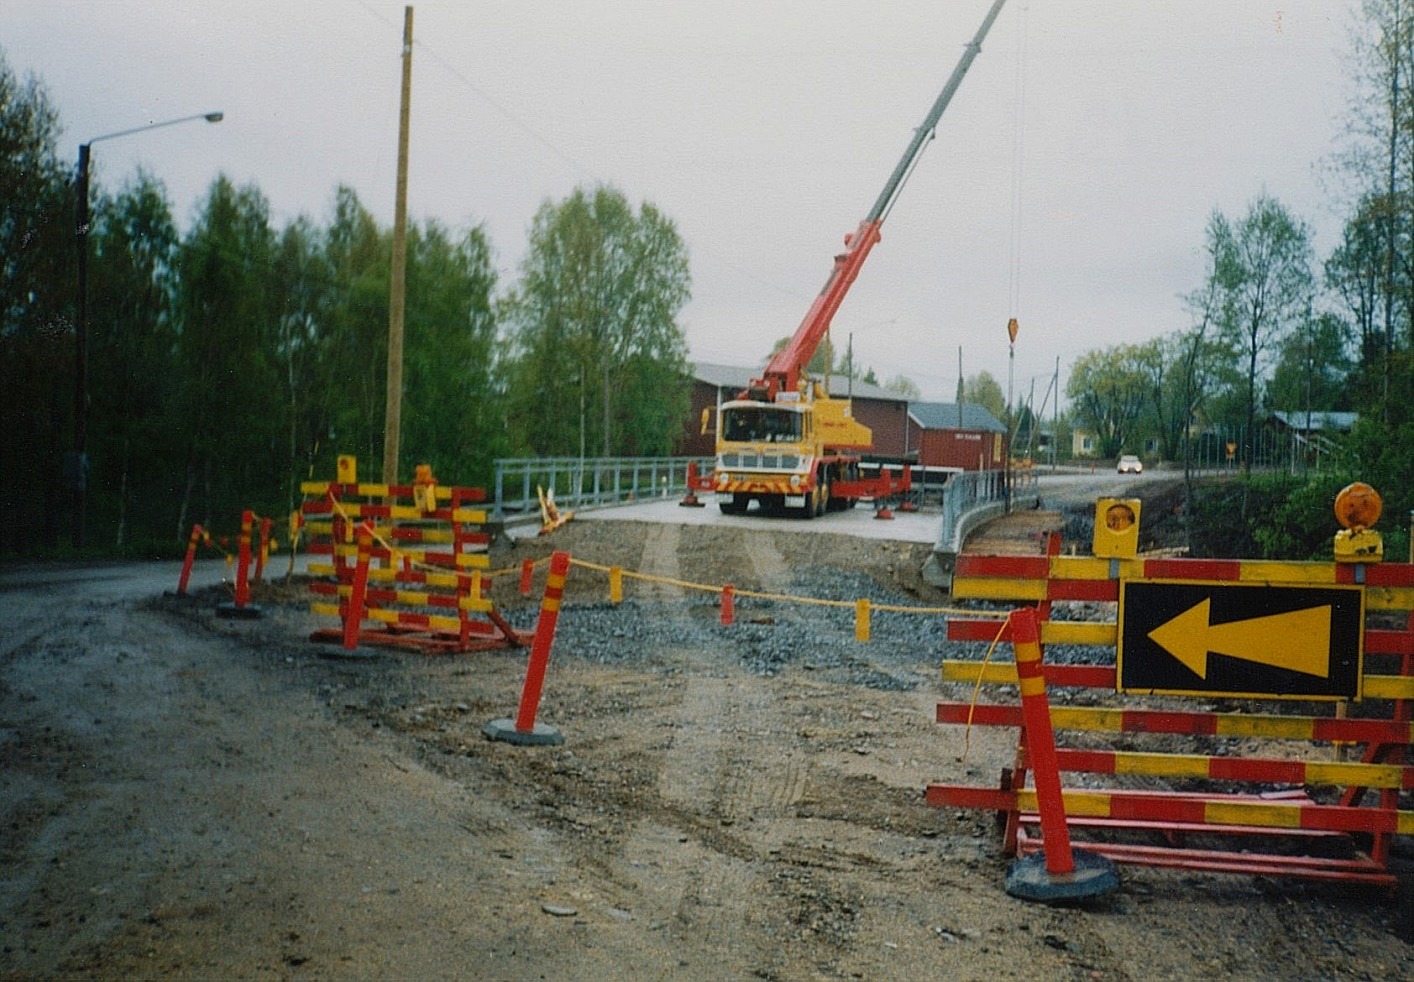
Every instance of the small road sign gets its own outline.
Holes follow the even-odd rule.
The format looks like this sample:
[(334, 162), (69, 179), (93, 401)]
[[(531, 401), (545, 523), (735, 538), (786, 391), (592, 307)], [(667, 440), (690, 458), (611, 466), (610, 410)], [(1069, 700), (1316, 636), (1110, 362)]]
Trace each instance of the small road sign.
[(1359, 699), (1363, 657), (1364, 589), (1358, 586), (1279, 585), (1202, 581), (1133, 580), (1121, 582), (1119, 606), (1118, 683), (1119, 691), (1262, 698)]

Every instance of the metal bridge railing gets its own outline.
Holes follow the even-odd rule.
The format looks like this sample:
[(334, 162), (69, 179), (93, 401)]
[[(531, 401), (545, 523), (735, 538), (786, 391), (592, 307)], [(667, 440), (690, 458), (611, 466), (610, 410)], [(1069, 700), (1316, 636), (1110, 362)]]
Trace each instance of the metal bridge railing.
[[(957, 473), (952, 476), (942, 490), (942, 517), (937, 548), (941, 552), (959, 552), (967, 534), (977, 523), (1005, 512), (1008, 495), (1007, 472), (1002, 470)], [(1034, 508), (1039, 496), (1037, 472), (1029, 469), (1012, 469), (1010, 495), (1012, 507)]]
[(688, 464), (696, 462), (701, 473), (710, 473), (714, 460), (710, 457), (619, 457), (597, 458), (560, 457), (556, 458), (519, 458), (499, 459), (494, 462), (494, 491), (493, 520), (501, 521), (521, 515), (539, 513), (538, 489), (552, 491), (558, 507), (574, 509), (617, 504), (654, 497), (669, 497), (686, 494)]

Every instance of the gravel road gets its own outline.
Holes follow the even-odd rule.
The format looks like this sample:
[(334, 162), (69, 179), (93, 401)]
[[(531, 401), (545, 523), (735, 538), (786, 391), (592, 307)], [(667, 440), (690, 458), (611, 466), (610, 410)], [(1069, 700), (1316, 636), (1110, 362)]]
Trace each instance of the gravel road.
[[(540, 718), (565, 734), (564, 746), (525, 748), (484, 740), (483, 724), (514, 712), (526, 663), (521, 651), (438, 657), (367, 649), (354, 658), (305, 640), (317, 625), (300, 583), (259, 589), (263, 618), (243, 622), (216, 618), (225, 567), (204, 564), (191, 600), (162, 596), (176, 583), (176, 564), (10, 568), (0, 575), (0, 821), (0, 977), (349, 978), (1077, 978), (1414, 978), (1401, 907), (1360, 889), (1138, 869), (1126, 870), (1120, 892), (1087, 907), (1044, 907), (1008, 897), (998, 834), (989, 814), (928, 808), (921, 790), (931, 780), (992, 783), (1015, 749), (1004, 733), (936, 726), (939, 659), (967, 656), (944, 642), (938, 617), (875, 614), (872, 642), (856, 643), (848, 610), (743, 598), (733, 627), (722, 627), (713, 596), (668, 580), (830, 599), (944, 605), (919, 574), (928, 543), (837, 534), (826, 520), (755, 529), (632, 520), (574, 521), (551, 537), (502, 545), (492, 563), (505, 570), (554, 550), (657, 577), (628, 583), (622, 606), (609, 605), (604, 577), (582, 566), (572, 569)], [(492, 593), (508, 616), (529, 627), (538, 607), (501, 576)]]

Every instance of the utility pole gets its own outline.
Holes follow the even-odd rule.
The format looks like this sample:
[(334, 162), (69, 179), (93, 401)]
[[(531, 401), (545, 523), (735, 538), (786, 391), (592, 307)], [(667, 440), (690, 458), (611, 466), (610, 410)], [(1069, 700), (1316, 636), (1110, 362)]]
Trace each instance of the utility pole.
[(402, 58), (401, 104), (399, 132), (396, 194), (391, 271), (384, 444), (382, 477), (385, 484), (397, 484), (401, 411), (405, 293), (408, 158), (413, 25), (413, 6), (406, 6), (405, 13)]

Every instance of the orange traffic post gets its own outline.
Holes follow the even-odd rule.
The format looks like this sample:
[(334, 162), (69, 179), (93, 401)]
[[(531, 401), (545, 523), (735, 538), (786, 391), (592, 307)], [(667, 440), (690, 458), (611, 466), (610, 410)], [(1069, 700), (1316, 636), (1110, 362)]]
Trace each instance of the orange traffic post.
[(618, 566), (612, 566), (609, 571), (609, 584), (610, 602), (616, 605), (620, 604), (623, 599), (623, 585), (622, 568)]
[(720, 608), (720, 622), (722, 626), (731, 626), (734, 622), (734, 586), (730, 584), (723, 586), (721, 591)]
[(1046, 688), (1038, 618), (1036, 608), (1026, 607), (1012, 611), (1008, 618), (1021, 697), (1024, 725), (1044, 843), (1044, 851), (1015, 860), (1006, 874), (1006, 892), (1023, 899), (1043, 901), (1071, 900), (1105, 895), (1118, 887), (1118, 878), (1111, 860), (1097, 854), (1072, 850), (1061, 785), (1059, 765)]
[(570, 563), (569, 553), (557, 551), (551, 556), (544, 595), (532, 643), (528, 665), (516, 719), (495, 719), (482, 728), (484, 735), (491, 739), (522, 745), (561, 745), (565, 740), (555, 727), (536, 722), (537, 715)]
[(194, 561), (197, 545), (204, 533), (200, 524), (194, 524), (189, 539), (176, 593), (177, 597), (185, 597)]
[(529, 596), (532, 588), (534, 569), (534, 560), (527, 559), (522, 562), (519, 590), (522, 596)]
[(252, 619), (260, 617), (262, 612), (259, 608), (251, 604), (250, 569), (252, 558), (251, 540), (254, 521), (254, 513), (248, 509), (242, 512), (241, 529), (239, 539), (234, 601), (218, 605), (217, 615), (226, 618)]
[(871, 637), (871, 602), (866, 597), (856, 600), (855, 609), (855, 639), (859, 642), (868, 642)]

